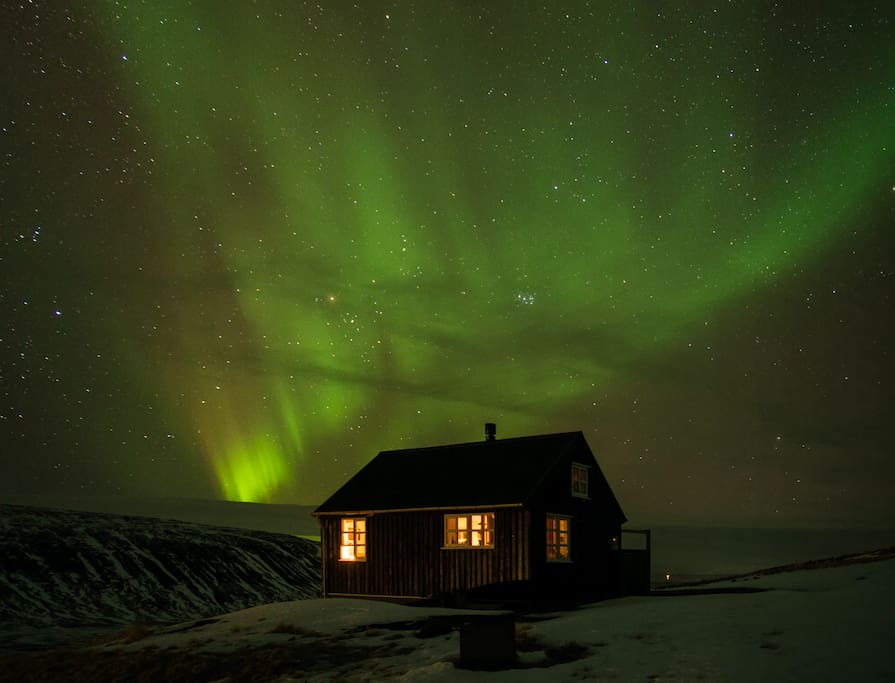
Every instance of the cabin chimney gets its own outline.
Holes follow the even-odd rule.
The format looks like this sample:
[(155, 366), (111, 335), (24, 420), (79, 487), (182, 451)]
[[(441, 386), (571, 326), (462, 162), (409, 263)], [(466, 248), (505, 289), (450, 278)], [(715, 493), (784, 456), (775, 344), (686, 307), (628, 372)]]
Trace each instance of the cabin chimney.
[(486, 441), (492, 441), (496, 439), (496, 423), (485, 423), (485, 433)]

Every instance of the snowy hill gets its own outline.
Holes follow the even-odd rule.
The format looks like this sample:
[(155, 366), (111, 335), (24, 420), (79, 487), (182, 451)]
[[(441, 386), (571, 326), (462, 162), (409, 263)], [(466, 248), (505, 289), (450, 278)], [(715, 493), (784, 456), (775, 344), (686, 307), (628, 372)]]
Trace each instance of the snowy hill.
[(200, 525), (159, 519), (0, 505), (0, 629), (5, 635), (29, 628), (46, 630), (58, 627), (80, 627), (122, 624), (136, 621), (169, 622), (221, 613), (265, 603), (318, 597), (320, 582), (318, 545), (305, 539), (271, 533)]
[(274, 504), (162, 497), (84, 496), (27, 494), (0, 492), (0, 505), (20, 505), (35, 507), (176, 520), (193, 523), (244, 529), (258, 530), (291, 535), (317, 536), (320, 527), (312, 515), (315, 505)]

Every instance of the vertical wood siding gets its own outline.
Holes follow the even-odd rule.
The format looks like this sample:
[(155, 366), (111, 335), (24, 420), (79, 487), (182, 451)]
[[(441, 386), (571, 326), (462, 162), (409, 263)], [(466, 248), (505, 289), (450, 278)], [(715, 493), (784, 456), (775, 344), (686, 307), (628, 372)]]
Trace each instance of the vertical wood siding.
[(492, 549), (443, 549), (443, 513), (439, 511), (370, 514), (367, 518), (367, 562), (339, 562), (340, 530), (340, 517), (321, 517), (321, 536), (325, 583), (324, 594), (339, 594), (426, 597), (513, 581), (523, 581), (529, 579), (529, 513), (521, 509), (495, 510), (495, 541)]
[[(340, 516), (320, 516), (324, 572), (324, 594), (342, 594), (403, 597), (428, 597), (489, 586), (525, 582), (523, 589), (532, 596), (590, 598), (618, 591), (621, 584), (620, 552), (610, 549), (609, 537), (619, 535), (623, 518), (609, 487), (589, 449), (583, 440), (575, 452), (566, 454), (540, 481), (535, 495), (526, 500), (526, 508), (495, 509), (495, 543), (492, 549), (443, 549), (443, 511), (377, 513), (367, 516), (367, 562), (339, 562)], [(571, 562), (547, 562), (545, 521), (547, 512), (571, 516)], [(571, 495), (571, 465), (573, 461), (589, 466), (589, 499)]]

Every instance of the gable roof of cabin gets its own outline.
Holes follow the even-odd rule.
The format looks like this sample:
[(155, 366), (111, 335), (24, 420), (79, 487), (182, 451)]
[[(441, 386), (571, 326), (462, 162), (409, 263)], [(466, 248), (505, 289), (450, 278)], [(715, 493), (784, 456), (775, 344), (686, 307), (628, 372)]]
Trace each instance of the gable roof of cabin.
[(581, 431), (399, 450), (382, 451), (315, 510), (315, 514), (362, 512), (382, 510), (427, 509), (485, 506), (525, 505), (537, 494), (543, 480), (558, 463), (572, 456), (595, 469), (591, 478), (591, 496), (601, 498), (601, 508), (624, 520), (624, 516)]

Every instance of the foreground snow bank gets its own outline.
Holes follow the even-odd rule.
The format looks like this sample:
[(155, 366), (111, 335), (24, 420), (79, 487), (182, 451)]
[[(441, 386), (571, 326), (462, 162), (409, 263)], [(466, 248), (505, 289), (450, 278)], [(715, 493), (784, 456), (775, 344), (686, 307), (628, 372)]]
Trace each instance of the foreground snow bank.
[(459, 649), (457, 626), (469, 612), (409, 607), (370, 601), (333, 599), (280, 603), (180, 625), (131, 644), (107, 646), (106, 650), (182, 652), (197, 656), (204, 652), (266, 652), (273, 648), (292, 648), (290, 664), (269, 680), (294, 681), (479, 681), (607, 680), (630, 681), (872, 681), (895, 680), (895, 667), (888, 653), (895, 628), (895, 560), (718, 582), (696, 589), (620, 599), (517, 622), (518, 669), (489, 673), (460, 670), (455, 665)]

